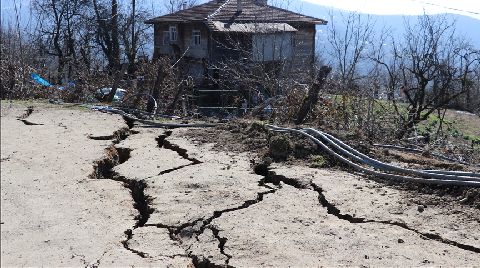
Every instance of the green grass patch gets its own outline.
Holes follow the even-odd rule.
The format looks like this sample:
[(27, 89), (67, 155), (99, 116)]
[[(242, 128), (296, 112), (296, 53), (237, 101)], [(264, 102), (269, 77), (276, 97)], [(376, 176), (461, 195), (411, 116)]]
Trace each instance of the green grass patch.
[(326, 160), (323, 156), (319, 155), (315, 155), (311, 157), (311, 161), (310, 166), (312, 168), (322, 168), (326, 166), (327, 165), (327, 161)]

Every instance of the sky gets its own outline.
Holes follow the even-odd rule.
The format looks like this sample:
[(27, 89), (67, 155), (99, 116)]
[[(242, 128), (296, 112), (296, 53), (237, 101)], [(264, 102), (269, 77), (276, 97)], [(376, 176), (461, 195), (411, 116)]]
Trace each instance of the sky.
[[(303, 2), (350, 11), (359, 11), (357, 12), (379, 15), (422, 15), (424, 12), (428, 14), (451, 13), (468, 16), (480, 20), (480, 1), (476, 0), (386, 0), (295, 0)], [(20, 7), (21, 20), (25, 23), (26, 17), (30, 17), (30, 10), (29, 5), (32, 0), (0, 0), (1, 4), (1, 19), (4, 23), (14, 21), (14, 6)], [(167, 0), (137, 0), (137, 2), (149, 3), (149, 6), (155, 6), (161, 4)], [(130, 2), (130, 0), (120, 0), (120, 2)], [(200, 0), (200, 2), (205, 2), (208, 0)]]
[(301, 0), (304, 2), (350, 11), (359, 11), (357, 12), (379, 15), (422, 15), (423, 13), (430, 14), (451, 13), (468, 16), (480, 20), (480, 1), (476, 0), (393, 0)]
[[(30, 8), (30, 4), (31, 0), (0, 0), (0, 7), (1, 15), (0, 22), (5, 25), (15, 23), (16, 14), (18, 14), (19, 19), (21, 25), (25, 26), (25, 24), (31, 24), (30, 15), (31, 15)], [(16, 11), (15, 9), (16, 6)]]

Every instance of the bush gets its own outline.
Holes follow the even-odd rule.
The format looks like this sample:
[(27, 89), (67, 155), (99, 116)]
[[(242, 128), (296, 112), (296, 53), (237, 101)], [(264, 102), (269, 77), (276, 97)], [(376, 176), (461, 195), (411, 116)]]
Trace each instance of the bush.
[(315, 155), (311, 157), (311, 162), (310, 167), (313, 168), (322, 168), (326, 166), (327, 166), (327, 161), (323, 156), (319, 155)]
[(292, 145), (290, 141), (287, 137), (283, 135), (278, 135), (280, 136), (274, 136), (270, 139), (269, 148), (269, 156), (276, 161), (287, 160), (292, 151)]

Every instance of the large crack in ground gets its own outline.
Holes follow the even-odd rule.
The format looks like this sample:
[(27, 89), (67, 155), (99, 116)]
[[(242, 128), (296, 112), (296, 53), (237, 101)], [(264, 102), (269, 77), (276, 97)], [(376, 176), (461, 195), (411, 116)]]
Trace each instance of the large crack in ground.
[[(143, 258), (149, 258), (148, 254), (130, 247), (129, 242), (133, 237), (133, 230), (147, 225), (146, 225), (150, 216), (154, 211), (150, 206), (152, 198), (144, 193), (147, 186), (145, 180), (132, 180), (113, 171), (115, 166), (125, 163), (129, 159), (132, 149), (128, 148), (116, 147), (115, 145), (128, 138), (130, 134), (138, 134), (130, 129), (134, 126), (131, 121), (125, 120), (129, 128), (123, 128), (114, 132), (112, 135), (102, 136), (89, 136), (88, 138), (95, 140), (112, 140), (112, 145), (107, 148), (103, 159), (96, 161), (94, 165), (94, 172), (89, 176), (93, 179), (107, 179), (121, 182), (124, 187), (130, 191), (134, 204), (134, 208), (138, 210), (138, 214), (135, 218), (136, 222), (132, 229), (127, 229), (124, 233), (126, 237), (121, 243), (125, 249)], [(161, 175), (190, 166), (202, 163), (201, 161), (188, 155), (187, 150), (166, 140), (173, 132), (167, 131), (156, 139), (159, 148), (163, 148), (177, 152), (181, 157), (190, 161), (190, 164), (162, 171), (159, 175)], [(188, 253), (188, 255), (196, 267), (215, 267), (215, 265), (204, 259)], [(178, 240), (174, 237), (182, 230), (189, 227), (192, 223), (188, 223), (177, 228), (165, 226), (156, 226), (168, 229), (172, 240)], [(219, 238), (221, 244), (226, 242), (226, 239)], [(224, 253), (222, 247), (220, 252)], [(171, 258), (176, 256), (167, 256)], [(213, 221), (213, 218), (208, 221)]]
[[(182, 242), (182, 237), (187, 237), (191, 238), (193, 235), (198, 241), (198, 236), (202, 234), (207, 227), (214, 219), (220, 217), (223, 213), (241, 208), (237, 208), (220, 211), (215, 211), (213, 216), (207, 219), (202, 218), (189, 222), (183, 224), (179, 226), (170, 226), (162, 224), (148, 224), (145, 226), (154, 226), (158, 228), (168, 229), (170, 238), (173, 241), (177, 241)], [(188, 155), (188, 150), (168, 141), (167, 138), (171, 136), (172, 131), (167, 131), (163, 134), (158, 136), (156, 139), (159, 148), (164, 148), (175, 152), (183, 158), (192, 162), (189, 164), (165, 170), (159, 173), (160, 176), (171, 172), (202, 163), (201, 161)], [(222, 254), (227, 257), (226, 265), (218, 265), (212, 262), (203, 256), (198, 256), (186, 250), (187, 256), (192, 259), (192, 262), (195, 267), (228, 267), (228, 261), (232, 257), (224, 252), (224, 246), (227, 240), (226, 238), (223, 238), (218, 235), (219, 231), (215, 227), (210, 227), (216, 238), (219, 242), (219, 249)], [(256, 200), (246, 201), (241, 207), (246, 206), (250, 206), (251, 204), (259, 202), (258, 199), (263, 200), (263, 194), (259, 194)], [(195, 230), (195, 226), (199, 225), (198, 230)]]
[(125, 249), (126, 249), (139, 256), (143, 258), (148, 258), (149, 256), (147, 253), (140, 251), (134, 249), (130, 247), (128, 243), (133, 237), (133, 233), (132, 229), (128, 229), (124, 232), (126, 236), (126, 239), (122, 241), (121, 242)]
[(124, 128), (122, 128), (112, 133), (112, 135), (97, 136), (89, 135), (88, 138), (94, 140), (112, 140), (113, 145), (114, 144), (117, 144), (127, 138), (132, 134), (135, 134), (139, 132), (135, 132), (130, 129), (126, 127)]
[[(213, 235), (218, 242), (218, 248), (220, 252), (226, 259), (225, 263), (220, 265), (213, 262), (203, 255), (194, 254), (189, 248), (185, 249), (187, 255), (192, 261), (195, 267), (232, 267), (229, 263), (232, 256), (225, 252), (225, 246), (229, 239), (220, 235), (221, 230), (211, 223), (227, 213), (248, 208), (263, 201), (266, 195), (275, 193), (281, 186), (281, 182), (299, 189), (315, 191), (318, 195), (319, 203), (327, 209), (327, 213), (336, 217), (354, 224), (373, 223), (396, 226), (415, 233), (426, 239), (433, 240), (475, 253), (480, 253), (480, 248), (446, 239), (437, 234), (422, 232), (410, 227), (405, 223), (389, 221), (382, 221), (356, 217), (348, 214), (342, 214), (340, 210), (325, 197), (323, 189), (311, 181), (307, 182), (279, 175), (269, 169), (267, 164), (254, 165), (254, 173), (264, 177), (259, 181), (259, 185), (268, 189), (268, 191), (258, 193), (255, 199), (245, 201), (237, 207), (214, 211), (212, 216), (205, 218), (201, 218), (176, 226), (171, 226), (160, 224), (148, 224), (148, 219), (153, 211), (150, 205), (151, 197), (147, 196), (144, 191), (147, 186), (144, 180), (132, 180), (113, 172), (113, 168), (129, 159), (131, 150), (127, 148), (118, 148), (112, 145), (106, 151), (106, 157), (96, 163), (93, 174), (95, 178), (104, 179), (109, 179), (122, 182), (124, 186), (130, 190), (135, 206), (139, 213), (135, 218), (137, 222), (133, 228), (125, 231), (126, 238), (122, 243), (126, 249), (143, 258), (149, 258), (148, 254), (129, 247), (128, 241), (133, 238), (133, 229), (145, 226), (152, 226), (167, 229), (171, 240), (183, 243), (185, 239), (195, 238), (198, 242), (200, 236), (208, 229), (212, 231)], [(203, 163), (196, 158), (190, 157), (187, 150), (167, 140), (173, 132), (167, 131), (156, 138), (159, 148), (165, 148), (176, 152), (185, 159), (190, 160), (191, 164), (181, 166), (160, 172), (161, 175), (194, 165)], [(113, 134), (114, 144), (126, 139), (125, 130), (121, 130), (118, 134)], [(266, 183), (272, 183), (278, 187), (271, 187)]]
[[(232, 267), (229, 263), (232, 256), (225, 252), (225, 245), (228, 240), (228, 238), (220, 236), (220, 230), (210, 223), (216, 219), (219, 218), (226, 213), (246, 209), (264, 200), (265, 195), (276, 193), (275, 192), (279, 189), (268, 186), (267, 183), (272, 182), (265, 176), (259, 181), (258, 185), (267, 188), (268, 191), (257, 193), (257, 197), (254, 199), (244, 201), (242, 204), (236, 207), (214, 211), (212, 216), (205, 218), (201, 218), (176, 226), (170, 226), (162, 224), (147, 224), (144, 226), (154, 226), (158, 228), (163, 228), (168, 230), (172, 240), (182, 243), (185, 238), (194, 238), (198, 241), (200, 236), (207, 229), (211, 230), (214, 236), (218, 241), (218, 248), (221, 254), (226, 257), (225, 263), (221, 265), (213, 263), (206, 257), (193, 254), (193, 252), (186, 249), (187, 254), (193, 261), (194, 267)], [(184, 149), (166, 140), (169, 135), (168, 131), (165, 135), (161, 135), (157, 139), (159, 146), (176, 151), (181, 156), (193, 162), (192, 164), (198, 164), (202, 162), (194, 158), (189, 157), (186, 149)], [(185, 166), (176, 168), (176, 170), (185, 167)]]
[(146, 257), (146, 254), (135, 250), (129, 247), (128, 242), (132, 237), (134, 229), (145, 226), (151, 214), (153, 213), (154, 209), (149, 206), (152, 200), (150, 196), (146, 195), (144, 191), (147, 186), (144, 180), (135, 180), (124, 177), (113, 171), (114, 167), (127, 161), (130, 156), (130, 149), (126, 148), (117, 148), (111, 145), (106, 151), (107, 156), (103, 159), (98, 161), (94, 169), (93, 178), (98, 179), (107, 179), (121, 182), (124, 187), (128, 189), (133, 200), (133, 207), (139, 212), (135, 217), (136, 222), (132, 229), (128, 229), (125, 231), (126, 239), (121, 242), (126, 249), (142, 257)]
[[(266, 195), (275, 193), (277, 189), (270, 189), (269, 191), (257, 193), (257, 197), (255, 199), (244, 201), (244, 203), (237, 207), (214, 211), (212, 216), (206, 218), (202, 218), (177, 226), (171, 226), (160, 224), (148, 224), (145, 226), (155, 226), (158, 228), (165, 228), (169, 231), (171, 240), (182, 242), (183, 238), (190, 238), (194, 237), (198, 242), (198, 237), (207, 229), (211, 230), (214, 236), (218, 241), (218, 246), (220, 253), (226, 257), (226, 261), (224, 265), (220, 265), (213, 263), (207, 258), (203, 256), (199, 256), (187, 251), (188, 256), (193, 260), (195, 267), (230, 267), (229, 262), (232, 256), (225, 252), (225, 245), (229, 239), (219, 236), (220, 230), (211, 224), (213, 220), (219, 218), (226, 213), (249, 208), (249, 207), (258, 203), (264, 200), (264, 196)], [(259, 183), (259, 185), (263, 186), (266, 180), (262, 179)]]
[(180, 156), (185, 159), (191, 162), (192, 163), (188, 164), (161, 171), (158, 175), (162, 175), (170, 173), (184, 168), (200, 164), (202, 163), (201, 161), (195, 158), (189, 156), (187, 150), (182, 148), (179, 146), (170, 142), (166, 139), (172, 134), (172, 131), (168, 130), (170, 131), (165, 131), (165, 133), (161, 135), (159, 135), (156, 139), (159, 148), (163, 148), (174, 151), (175, 152)]
[[(197, 240), (200, 235), (204, 233), (205, 229), (210, 229), (213, 233), (215, 237), (218, 241), (218, 246), (220, 253), (226, 257), (225, 265), (221, 265), (220, 267), (230, 267), (229, 262), (232, 256), (225, 252), (225, 244), (227, 243), (228, 239), (219, 235), (220, 231), (218, 228), (211, 224), (214, 219), (220, 218), (223, 214), (231, 212), (240, 210), (247, 209), (251, 206), (257, 204), (263, 200), (266, 195), (275, 193), (278, 189), (271, 189), (268, 191), (257, 193), (257, 197), (255, 199), (244, 201), (244, 203), (239, 206), (222, 210), (214, 211), (213, 215), (209, 218), (196, 220), (194, 224), (189, 224), (183, 228), (176, 229), (174, 233), (175, 237), (180, 237), (189, 236), (190, 234), (194, 234)], [(259, 186), (265, 186), (265, 180), (263, 179), (259, 181)], [(209, 262), (207, 258), (203, 258), (205, 262)], [(215, 266), (204, 266), (207, 267), (216, 267)], [(202, 262), (198, 263), (202, 265)], [(198, 227), (198, 222), (200, 224)]]
[(396, 226), (415, 233), (426, 239), (432, 240), (459, 248), (465, 250), (476, 253), (480, 253), (480, 248), (450, 240), (443, 237), (437, 234), (422, 232), (413, 228), (408, 226), (406, 223), (393, 221), (386, 221), (374, 220), (363, 218), (357, 217), (347, 214), (342, 214), (340, 210), (327, 200), (323, 193), (323, 189), (319, 186), (312, 182), (311, 185), (313, 189), (318, 193), (319, 197), (319, 201), (321, 205), (327, 208), (327, 213), (335, 216), (340, 219), (347, 221), (351, 223), (375, 223), (388, 225), (392, 226)]
[(121, 242), (124, 248), (144, 258), (148, 256), (147, 254), (136, 250), (129, 247), (128, 241), (132, 238), (134, 229), (144, 226), (147, 222), (154, 209), (150, 207), (151, 200), (153, 199), (145, 194), (145, 188), (148, 186), (144, 180), (132, 180), (113, 171), (113, 168), (118, 165), (125, 163), (130, 157), (132, 149), (128, 148), (116, 147), (113, 145), (117, 144), (126, 139), (132, 134), (138, 133), (130, 130), (130, 128), (121, 128), (113, 133), (112, 135), (99, 137), (95, 138), (90, 136), (89, 138), (99, 140), (108, 140), (113, 139), (112, 144), (106, 149), (104, 158), (97, 160), (94, 164), (93, 169), (94, 169), (90, 176), (91, 179), (106, 179), (121, 182), (124, 187), (129, 190), (130, 193), (133, 200), (133, 207), (139, 212), (135, 217), (136, 222), (132, 229), (128, 229), (124, 232), (126, 239)]
[(33, 112), (34, 111), (34, 107), (33, 106), (29, 106), (29, 108), (28, 106), (26, 111), (25, 109), (25, 113), (19, 116), (17, 119), (25, 119), (29, 117)]
[(208, 228), (211, 230), (214, 236), (219, 242), (218, 247), (222, 255), (226, 256), (227, 258), (225, 265), (226, 264), (228, 267), (229, 265), (230, 260), (233, 256), (226, 253), (225, 250), (225, 244), (226, 244), (228, 240), (226, 237), (222, 237), (219, 235), (220, 231), (219, 229), (209, 224), (207, 227)]
[(320, 204), (327, 209), (327, 213), (336, 217), (339, 219), (347, 221), (354, 224), (374, 223), (394, 226), (402, 228), (409, 231), (414, 232), (423, 238), (437, 241), (441, 243), (446, 244), (465, 250), (476, 253), (480, 253), (480, 248), (447, 239), (437, 234), (422, 232), (413, 228), (408, 226), (406, 223), (391, 221), (384, 221), (362, 218), (347, 214), (342, 214), (339, 208), (327, 200), (326, 196), (323, 194), (324, 190), (319, 186), (311, 181), (308, 183), (295, 179), (276, 174), (275, 172), (268, 170), (268, 168), (256, 166), (256, 170), (257, 174), (265, 176), (267, 182), (269, 182), (279, 186), (281, 182), (299, 189), (306, 190), (312, 190), (318, 193), (318, 199)]
[(32, 126), (45, 125), (43, 124), (38, 123), (34, 123), (26, 119), (34, 112), (34, 108), (33, 106), (29, 106), (25, 112), (25, 113), (21, 115), (16, 119), (24, 123), (25, 125)]
[(165, 131), (165, 133), (161, 135), (159, 135), (156, 139), (159, 148), (163, 148), (174, 151), (175, 152), (180, 156), (185, 159), (190, 161), (192, 164), (179, 167), (173, 170), (177, 170), (187, 166), (199, 164), (203, 163), (201, 161), (195, 158), (189, 156), (188, 151), (187, 149), (182, 148), (179, 146), (167, 140), (167, 138), (171, 136), (172, 132), (173, 131)]
[(26, 125), (31, 126), (38, 126), (45, 125), (40, 123), (35, 123), (31, 122), (26, 119), (18, 119)]

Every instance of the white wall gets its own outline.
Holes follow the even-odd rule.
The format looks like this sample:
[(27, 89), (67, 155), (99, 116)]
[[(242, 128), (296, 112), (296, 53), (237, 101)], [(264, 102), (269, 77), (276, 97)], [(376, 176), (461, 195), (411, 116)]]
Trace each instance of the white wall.
[(252, 57), (254, 61), (271, 61), (284, 60), (291, 57), (293, 52), (292, 43), (293, 33), (284, 33), (264, 34), (254, 34), (252, 40)]

